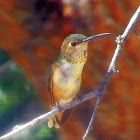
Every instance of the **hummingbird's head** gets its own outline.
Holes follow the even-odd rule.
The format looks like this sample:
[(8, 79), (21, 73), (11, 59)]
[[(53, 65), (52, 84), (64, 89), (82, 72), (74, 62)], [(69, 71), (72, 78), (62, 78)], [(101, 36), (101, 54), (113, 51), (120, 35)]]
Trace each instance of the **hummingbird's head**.
[(87, 37), (81, 34), (72, 34), (66, 37), (62, 44), (61, 49), (61, 57), (70, 63), (77, 64), (83, 64), (85, 63), (87, 59), (88, 47), (88, 42), (93, 39), (104, 36), (109, 35), (111, 34), (109, 33), (103, 33), (105, 34), (100, 34), (89, 37)]
[(88, 41), (84, 42), (81, 41), (87, 38), (85, 37), (87, 36), (85, 36), (81, 34), (72, 34), (68, 36), (67, 36), (63, 42), (61, 48), (61, 55), (64, 59), (70, 63), (76, 64), (81, 63), (85, 63), (87, 59), (87, 49)]

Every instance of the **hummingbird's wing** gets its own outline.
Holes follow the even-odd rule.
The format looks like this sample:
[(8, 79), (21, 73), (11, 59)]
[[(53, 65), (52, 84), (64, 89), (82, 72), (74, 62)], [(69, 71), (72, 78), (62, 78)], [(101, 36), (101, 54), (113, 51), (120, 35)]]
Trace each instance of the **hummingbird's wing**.
[[(57, 99), (55, 95), (58, 93), (55, 93), (54, 89), (53, 86), (54, 88), (53, 76), (56, 70), (58, 65), (53, 65), (53, 63), (49, 70), (48, 83), (48, 90), (50, 94), (51, 102), (51, 107), (53, 107), (57, 105), (59, 105), (59, 102), (58, 104)], [(48, 123), (49, 127), (54, 127), (52, 126), (58, 127), (64, 123), (65, 123), (65, 121), (69, 118), (72, 113), (74, 109), (74, 106), (73, 108), (65, 110), (66, 111), (62, 111), (60, 112), (56, 115), (54, 116), (56, 117), (52, 118), (53, 120), (54, 121), (50, 120), (49, 121)], [(53, 122), (53, 125), (52, 123)]]
[(49, 70), (48, 79), (48, 90), (50, 94), (51, 102), (51, 107), (55, 106), (53, 92), (53, 72), (52, 65)]

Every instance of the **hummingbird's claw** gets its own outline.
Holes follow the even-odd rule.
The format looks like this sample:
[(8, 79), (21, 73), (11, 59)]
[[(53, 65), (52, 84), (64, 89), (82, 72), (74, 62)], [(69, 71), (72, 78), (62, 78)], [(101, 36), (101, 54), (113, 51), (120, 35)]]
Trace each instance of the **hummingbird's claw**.
[(59, 102), (57, 102), (57, 106), (59, 111), (61, 111), (62, 110), (60, 104), (59, 106)]
[(83, 100), (82, 96), (78, 95), (77, 99), (81, 102), (83, 101)]

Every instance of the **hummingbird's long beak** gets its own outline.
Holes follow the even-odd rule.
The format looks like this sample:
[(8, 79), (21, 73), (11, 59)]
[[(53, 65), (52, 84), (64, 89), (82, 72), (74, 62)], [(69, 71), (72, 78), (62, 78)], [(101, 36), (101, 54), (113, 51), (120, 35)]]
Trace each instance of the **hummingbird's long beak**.
[(90, 41), (90, 40), (94, 39), (105, 36), (112, 35), (109, 33), (102, 33), (104, 34), (99, 34), (88, 37), (82, 40), (82, 42)]

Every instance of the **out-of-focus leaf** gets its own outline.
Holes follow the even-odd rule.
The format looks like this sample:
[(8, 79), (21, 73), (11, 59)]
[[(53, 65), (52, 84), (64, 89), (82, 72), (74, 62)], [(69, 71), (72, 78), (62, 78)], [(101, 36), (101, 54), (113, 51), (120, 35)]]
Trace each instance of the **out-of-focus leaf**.
[(45, 138), (49, 140), (51, 140), (53, 136), (53, 131), (50, 129), (45, 125), (46, 126), (44, 126), (39, 129), (35, 131), (35, 135), (36, 139), (45, 139)]

